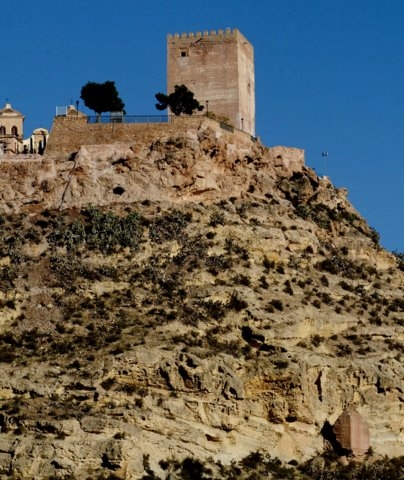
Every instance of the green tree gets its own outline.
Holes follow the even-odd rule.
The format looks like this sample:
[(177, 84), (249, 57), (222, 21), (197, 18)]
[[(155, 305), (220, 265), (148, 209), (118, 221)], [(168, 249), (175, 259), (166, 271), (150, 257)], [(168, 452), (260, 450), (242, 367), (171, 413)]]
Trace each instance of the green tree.
[(185, 85), (175, 85), (174, 91), (168, 95), (161, 93), (157, 93), (155, 97), (159, 103), (156, 103), (156, 108), (159, 110), (164, 110), (169, 107), (172, 113), (177, 116), (181, 115), (183, 113), (191, 116), (194, 111), (202, 111), (204, 107), (194, 98), (194, 93), (189, 90)]
[(86, 106), (97, 114), (98, 118), (103, 112), (118, 112), (122, 111), (125, 113), (124, 109), (125, 105), (119, 96), (114, 81), (105, 81), (104, 83), (88, 82), (82, 87), (80, 96)]

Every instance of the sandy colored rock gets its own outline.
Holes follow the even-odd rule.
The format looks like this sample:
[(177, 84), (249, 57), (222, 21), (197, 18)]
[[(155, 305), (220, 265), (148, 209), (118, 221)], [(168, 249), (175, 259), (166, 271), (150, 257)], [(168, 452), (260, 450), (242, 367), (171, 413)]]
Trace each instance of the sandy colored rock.
[[(69, 477), (83, 479), (112, 475), (133, 480), (143, 476), (147, 454), (152, 468), (161, 473), (158, 461), (169, 458), (213, 458), (228, 464), (260, 449), (285, 461), (304, 461), (326, 448), (323, 427), (337, 424), (347, 405), (355, 404), (369, 428), (370, 443), (376, 455), (401, 455), (404, 447), (403, 418), (403, 275), (394, 256), (377, 245), (368, 224), (350, 204), (345, 193), (304, 165), (303, 150), (283, 147), (266, 148), (243, 132), (229, 133), (212, 120), (186, 121), (164, 127), (106, 128), (96, 125), (73, 136), (64, 133), (67, 124), (56, 125), (46, 157), (2, 158), (0, 162), (0, 209), (2, 213), (0, 264), (0, 408), (0, 468), (20, 478)], [(348, 434), (348, 449), (363, 451), (367, 443)], [(125, 223), (130, 214), (134, 223)]]

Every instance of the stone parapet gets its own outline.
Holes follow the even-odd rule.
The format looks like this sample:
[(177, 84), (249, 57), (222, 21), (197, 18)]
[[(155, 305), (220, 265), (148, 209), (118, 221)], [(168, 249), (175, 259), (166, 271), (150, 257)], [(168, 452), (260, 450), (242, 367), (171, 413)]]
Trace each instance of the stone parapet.
[[(88, 124), (85, 118), (55, 117), (53, 125), (48, 142), (46, 153), (51, 155), (58, 154), (69, 154), (78, 151), (82, 145), (124, 144), (129, 145), (136, 143), (143, 142), (149, 143), (157, 138), (172, 135), (180, 135), (185, 133), (190, 129), (197, 130), (203, 124), (207, 124), (214, 129), (221, 130), (220, 123), (207, 117), (173, 117), (169, 123), (102, 123)], [(248, 134), (233, 129), (232, 135), (239, 135), (242, 137), (249, 138)]]

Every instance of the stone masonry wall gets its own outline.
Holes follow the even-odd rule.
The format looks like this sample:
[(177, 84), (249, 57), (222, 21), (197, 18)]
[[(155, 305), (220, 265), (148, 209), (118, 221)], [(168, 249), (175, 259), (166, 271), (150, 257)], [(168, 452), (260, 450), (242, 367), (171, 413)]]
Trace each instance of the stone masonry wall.
[[(213, 129), (220, 128), (217, 121), (204, 117), (184, 117), (174, 118), (168, 123), (130, 123), (88, 124), (86, 118), (55, 117), (46, 150), (46, 154), (59, 154), (63, 155), (70, 154), (79, 150), (82, 145), (124, 144), (129, 145), (138, 142), (149, 143), (160, 137), (185, 134), (190, 128), (195, 129), (199, 128), (202, 123), (211, 125)], [(250, 136), (246, 133), (235, 130), (233, 134), (222, 130), (224, 135), (234, 135), (250, 139)]]
[(188, 33), (168, 35), (167, 42), (167, 93), (174, 91), (174, 86), (184, 84), (195, 94), (195, 98), (208, 110), (220, 116), (228, 117), (231, 123), (238, 128), (255, 135), (255, 104), (254, 53), (252, 44), (237, 30), (232, 31), (228, 30), (220, 31)]

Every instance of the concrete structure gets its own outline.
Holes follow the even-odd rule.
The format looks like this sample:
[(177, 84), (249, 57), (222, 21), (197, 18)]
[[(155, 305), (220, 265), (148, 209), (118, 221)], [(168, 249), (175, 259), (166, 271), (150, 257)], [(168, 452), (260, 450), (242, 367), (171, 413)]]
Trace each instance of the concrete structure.
[(254, 56), (253, 47), (243, 35), (237, 30), (226, 29), (210, 32), (168, 35), (167, 42), (167, 93), (174, 92), (174, 86), (184, 84), (195, 94), (195, 98), (205, 107), (204, 113), (211, 112), (218, 117), (227, 117), (234, 126), (255, 136), (255, 99)]
[(10, 103), (6, 103), (3, 109), (0, 109), (0, 153), (20, 153), (23, 149), (23, 128), (24, 116), (19, 112), (13, 109)]

